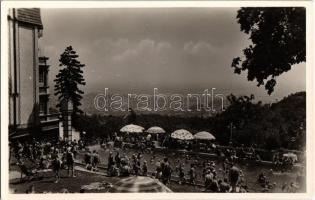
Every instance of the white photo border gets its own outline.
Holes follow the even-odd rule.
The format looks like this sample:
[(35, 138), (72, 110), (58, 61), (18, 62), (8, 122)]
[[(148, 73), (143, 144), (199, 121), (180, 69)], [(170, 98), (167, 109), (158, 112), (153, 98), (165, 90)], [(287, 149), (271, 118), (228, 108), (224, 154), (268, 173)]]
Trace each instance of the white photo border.
[[(315, 130), (312, 121), (315, 118), (314, 113), (314, 100), (315, 95), (314, 90), (314, 69), (313, 65), (314, 57), (314, 41), (313, 39), (314, 33), (313, 29), (314, 25), (313, 13), (314, 5), (312, 1), (211, 1), (213, 2), (205, 1), (75, 1), (3, 1), (1, 4), (1, 162), (1, 198), (6, 200), (23, 199), (27, 200), (42, 199), (66, 199), (70, 200), (97, 199), (118, 199), (116, 200), (129, 199), (137, 200), (144, 199), (174, 199), (178, 200), (193, 199), (251, 199), (311, 199), (315, 198), (314, 195), (314, 158), (314, 134)], [(48, 8), (142, 8), (184, 7), (267, 7), (290, 7), (299, 6), (306, 7), (306, 31), (306, 56), (307, 60), (306, 65), (306, 83), (307, 109), (306, 118), (307, 122), (306, 129), (307, 133), (306, 146), (307, 184), (306, 193), (248, 193), (172, 193), (168, 194), (164, 193), (151, 194), (137, 193), (120, 194), (106, 193), (97, 194), (95, 193), (59, 194), (9, 194), (9, 167), (7, 162), (9, 153), (8, 148), (8, 58), (8, 49), (7, 16), (8, 8), (25, 8), (29, 7)]]

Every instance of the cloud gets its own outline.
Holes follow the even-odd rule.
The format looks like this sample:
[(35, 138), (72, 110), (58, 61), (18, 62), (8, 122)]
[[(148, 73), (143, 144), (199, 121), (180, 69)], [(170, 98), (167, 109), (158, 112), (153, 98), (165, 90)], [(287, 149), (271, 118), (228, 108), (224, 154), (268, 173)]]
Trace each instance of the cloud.
[(192, 42), (189, 42), (184, 44), (184, 51), (191, 54), (205, 54), (214, 52), (214, 47), (208, 43), (203, 41), (200, 41), (196, 43)]
[[(51, 65), (49, 74), (52, 85), (59, 68), (59, 56), (70, 43), (79, 54), (79, 60), (86, 65), (83, 72), (87, 83), (85, 87), (87, 93), (104, 87), (115, 87), (119, 89), (130, 89), (131, 87), (141, 89), (147, 88), (152, 89), (153, 86), (181, 89), (214, 87), (227, 89), (232, 93), (232, 87), (240, 91), (246, 88), (252, 93), (265, 94), (264, 88), (256, 88), (256, 83), (247, 81), (246, 74), (235, 75), (231, 67), (231, 62), (233, 58), (242, 54), (242, 49), (250, 44), (248, 36), (240, 31), (236, 18), (238, 8), (174, 8), (144, 9), (140, 8), (120, 9), (42, 9), (42, 19), (44, 26), (44, 35), (40, 40), (41, 47), (45, 49), (43, 54), (50, 57), (49, 64)], [(283, 94), (293, 90), (305, 89), (305, 63), (280, 78), (278, 83), (279, 93)]]
[(117, 54), (113, 56), (113, 61), (122, 63), (124, 62), (128, 63), (132, 63), (136, 61), (146, 60), (151, 61), (158, 61), (159, 59), (163, 59), (171, 49), (172, 47), (170, 43), (166, 42), (157, 42), (153, 40), (149, 39), (144, 39), (135, 44), (128, 44), (128, 48), (121, 52), (117, 52)]

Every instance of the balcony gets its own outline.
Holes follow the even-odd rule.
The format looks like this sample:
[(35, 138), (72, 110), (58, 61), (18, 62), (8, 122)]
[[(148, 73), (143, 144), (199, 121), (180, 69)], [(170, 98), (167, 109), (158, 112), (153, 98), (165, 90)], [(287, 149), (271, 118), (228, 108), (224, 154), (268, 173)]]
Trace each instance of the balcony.
[(43, 57), (39, 57), (39, 66), (42, 67), (48, 68), (50, 66), (48, 65), (47, 64), (47, 60), (50, 58), (46, 57), (42, 56)]
[(52, 130), (59, 129), (59, 117), (60, 113), (51, 113), (47, 114), (41, 114), (39, 115), (40, 123), (42, 131), (47, 131)]
[(60, 113), (50, 113), (46, 114), (39, 114), (39, 118), (41, 123), (45, 123), (45, 122), (58, 120), (59, 122), (59, 119)]
[(39, 87), (39, 95), (49, 95), (49, 87), (47, 86), (42, 86), (44, 87)]

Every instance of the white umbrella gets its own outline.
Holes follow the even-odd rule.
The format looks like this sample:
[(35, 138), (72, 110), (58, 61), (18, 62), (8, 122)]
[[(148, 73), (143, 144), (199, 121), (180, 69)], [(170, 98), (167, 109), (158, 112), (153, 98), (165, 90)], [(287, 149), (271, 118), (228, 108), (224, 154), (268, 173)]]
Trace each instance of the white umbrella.
[(194, 135), (194, 138), (198, 140), (215, 140), (215, 138), (211, 133), (204, 131), (200, 132), (199, 132)]
[(110, 192), (119, 193), (144, 193), (163, 192), (172, 192), (169, 188), (159, 181), (159, 180), (148, 177), (140, 176), (133, 176), (126, 178), (122, 179), (114, 184), (112, 188), (108, 191)]
[(142, 133), (144, 130), (144, 128), (140, 126), (132, 124), (128, 125), (125, 126), (120, 129), (121, 132), (130, 133)]
[(287, 154), (283, 154), (283, 157), (291, 159), (295, 162), (298, 160), (297, 155), (293, 153), (285, 153)]
[(156, 134), (165, 133), (165, 130), (162, 128), (160, 127), (154, 126), (150, 128), (145, 132), (152, 134)]
[(194, 138), (192, 134), (188, 131), (184, 129), (181, 129), (174, 131), (171, 135), (172, 138), (182, 140), (192, 140)]

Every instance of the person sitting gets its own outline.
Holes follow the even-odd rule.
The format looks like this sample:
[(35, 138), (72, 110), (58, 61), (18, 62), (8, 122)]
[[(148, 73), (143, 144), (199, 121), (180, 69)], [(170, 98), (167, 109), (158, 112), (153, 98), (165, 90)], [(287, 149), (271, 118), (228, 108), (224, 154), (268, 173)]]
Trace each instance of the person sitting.
[(296, 193), (299, 188), (299, 186), (293, 182), (291, 182), (289, 187), (288, 190), (289, 193)]
[(230, 190), (230, 184), (229, 186), (227, 178), (224, 178), (223, 182), (219, 180), (220, 183), (219, 184), (220, 192), (224, 193), (228, 193)]
[(36, 174), (37, 176), (37, 171), (38, 170), (34, 169), (27, 168), (24, 162), (21, 161), (16, 164), (19, 166), (19, 167), (21, 171), (21, 176), (20, 181), (22, 181), (23, 175), (24, 174), (28, 179), (29, 180), (35, 176)]
[(215, 193), (219, 192), (219, 186), (218, 181), (214, 178), (211, 183), (210, 186), (210, 191), (215, 192)]
[(113, 165), (111, 173), (111, 176), (120, 176), (119, 168), (115, 165)]
[(276, 167), (278, 165), (279, 159), (279, 152), (277, 152), (273, 155), (273, 160), (272, 158), (273, 161), (273, 163)]
[(258, 176), (258, 182), (261, 184), (265, 184), (266, 182), (266, 177), (264, 173), (265, 172), (261, 172)]
[(211, 186), (213, 179), (213, 174), (209, 171), (211, 170), (207, 170), (205, 174), (204, 180), (205, 184), (205, 189), (206, 191), (210, 191), (211, 190)]
[(35, 192), (35, 187), (33, 183), (30, 187), (29, 185), (29, 187), (26, 191), (26, 194), (34, 194)]
[(261, 162), (261, 158), (259, 154), (257, 152), (255, 155), (255, 159), (257, 162)]
[(244, 187), (242, 184), (239, 188), (239, 193), (247, 193), (248, 192), (248, 188), (245, 184)]

